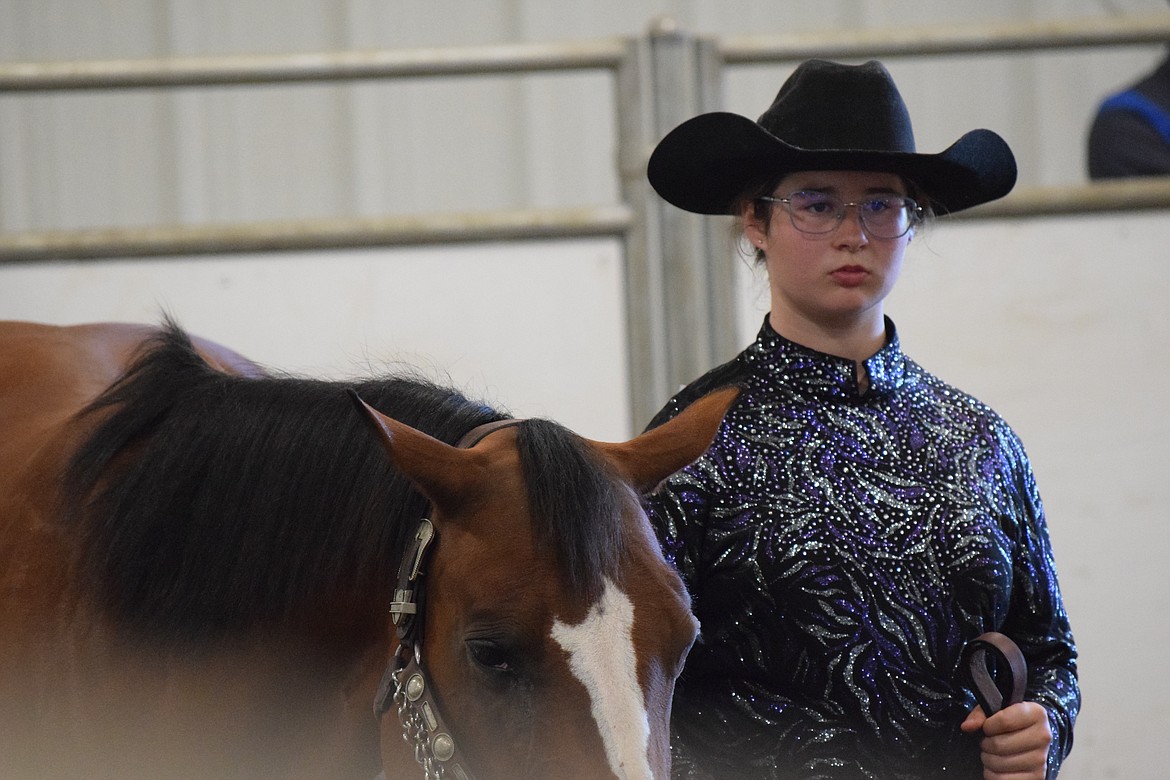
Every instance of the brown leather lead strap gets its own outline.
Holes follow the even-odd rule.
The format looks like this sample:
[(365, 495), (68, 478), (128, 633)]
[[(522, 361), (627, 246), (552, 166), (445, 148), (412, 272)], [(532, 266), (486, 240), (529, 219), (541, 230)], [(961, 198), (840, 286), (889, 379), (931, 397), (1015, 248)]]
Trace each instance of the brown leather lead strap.
[(1005, 635), (997, 632), (988, 632), (977, 637), (968, 644), (963, 653), (962, 668), (969, 684), (985, 714), (989, 717), (1007, 706), (1023, 701), (1027, 680), (1027, 666), (1023, 655), (1016, 643)]

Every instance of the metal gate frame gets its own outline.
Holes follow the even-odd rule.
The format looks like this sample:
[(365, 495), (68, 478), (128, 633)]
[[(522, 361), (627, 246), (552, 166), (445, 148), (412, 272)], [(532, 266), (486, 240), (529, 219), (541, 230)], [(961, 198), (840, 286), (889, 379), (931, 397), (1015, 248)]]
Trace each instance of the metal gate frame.
[[(620, 237), (623, 241), (632, 429), (639, 429), (678, 386), (734, 354), (736, 313), (733, 268), (708, 260), (724, 251), (719, 232), (725, 220), (701, 217), (668, 207), (650, 189), (645, 176), (646, 158), (656, 141), (685, 118), (721, 107), (725, 71), (734, 65), (791, 62), (813, 57), (852, 58), (984, 54), (1170, 42), (1170, 13), (1062, 22), (875, 30), (814, 34), (714, 38), (691, 35), (666, 18), (653, 21), (644, 36), (565, 44), (540, 44), (283, 55), (74, 62), (0, 63), (0, 97), (11, 93), (319, 82), (563, 71), (607, 70), (614, 78), (621, 203), (593, 208), (500, 211), (403, 217), (306, 219), (271, 222), (0, 234), (0, 264), (160, 256), (604, 236)], [(1028, 189), (960, 216), (964, 218), (1012, 217), (1143, 208), (1170, 208), (1169, 178)]]

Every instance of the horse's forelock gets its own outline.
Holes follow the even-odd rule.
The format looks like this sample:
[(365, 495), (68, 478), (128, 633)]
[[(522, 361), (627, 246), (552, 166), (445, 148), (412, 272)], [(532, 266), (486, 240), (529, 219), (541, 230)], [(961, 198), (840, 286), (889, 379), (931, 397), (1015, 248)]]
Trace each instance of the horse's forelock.
[(529, 419), (519, 427), (517, 442), (536, 533), (541, 542), (553, 549), (570, 591), (591, 601), (601, 595), (605, 575), (616, 572), (622, 550), (622, 489), (601, 461), (577, 435), (560, 425), (547, 420)]

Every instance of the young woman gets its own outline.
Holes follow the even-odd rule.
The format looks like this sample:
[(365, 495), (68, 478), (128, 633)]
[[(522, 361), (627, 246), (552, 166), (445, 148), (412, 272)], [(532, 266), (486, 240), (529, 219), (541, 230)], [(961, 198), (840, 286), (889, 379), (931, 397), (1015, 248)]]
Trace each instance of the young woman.
[[(947, 214), (1001, 197), (1015, 185), (1016, 161), (1003, 139), (988, 130), (973, 130), (940, 154), (916, 153), (908, 112), (888, 72), (876, 61), (852, 67), (814, 59), (798, 67), (758, 122), (722, 111), (690, 119), (663, 138), (649, 161), (649, 181), (668, 202), (695, 213), (735, 215), (768, 276), (772, 305), (756, 341), (735, 359), (698, 379), (668, 403), (651, 427), (717, 386), (736, 383), (743, 388), (709, 451), (648, 500), (665, 551), (686, 580), (702, 629), (675, 692), (673, 741), (675, 776), (690, 778), (1045, 778), (1069, 752), (1079, 702), (1075, 646), (1062, 602), (1040, 499), (1023, 446), (1008, 425), (988, 407), (926, 372), (905, 355), (883, 302), (898, 279), (905, 250), (928, 213)], [(1029, 665), (1025, 699), (987, 718), (966, 686), (960, 665), (966, 643), (989, 630), (1009, 635), (1021, 648)]]

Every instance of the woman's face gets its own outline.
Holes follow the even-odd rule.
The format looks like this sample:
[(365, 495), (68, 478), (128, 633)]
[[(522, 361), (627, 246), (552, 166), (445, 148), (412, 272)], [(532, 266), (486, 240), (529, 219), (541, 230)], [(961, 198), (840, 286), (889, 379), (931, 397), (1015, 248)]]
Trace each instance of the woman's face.
[[(884, 331), (882, 303), (899, 277), (903, 255), (914, 231), (893, 239), (876, 238), (863, 230), (856, 207), (847, 208), (844, 219), (827, 234), (809, 235), (794, 228), (786, 203), (774, 203), (768, 221), (759, 220), (751, 203), (746, 206), (743, 214), (746, 237), (765, 254), (770, 287), (772, 325), (785, 334), (807, 332), (808, 328), (838, 332), (861, 328), (873, 333)], [(848, 204), (882, 194), (907, 195), (902, 177), (891, 173), (852, 171), (811, 171), (786, 175), (771, 194), (784, 198), (797, 191), (817, 191), (831, 194)]]

